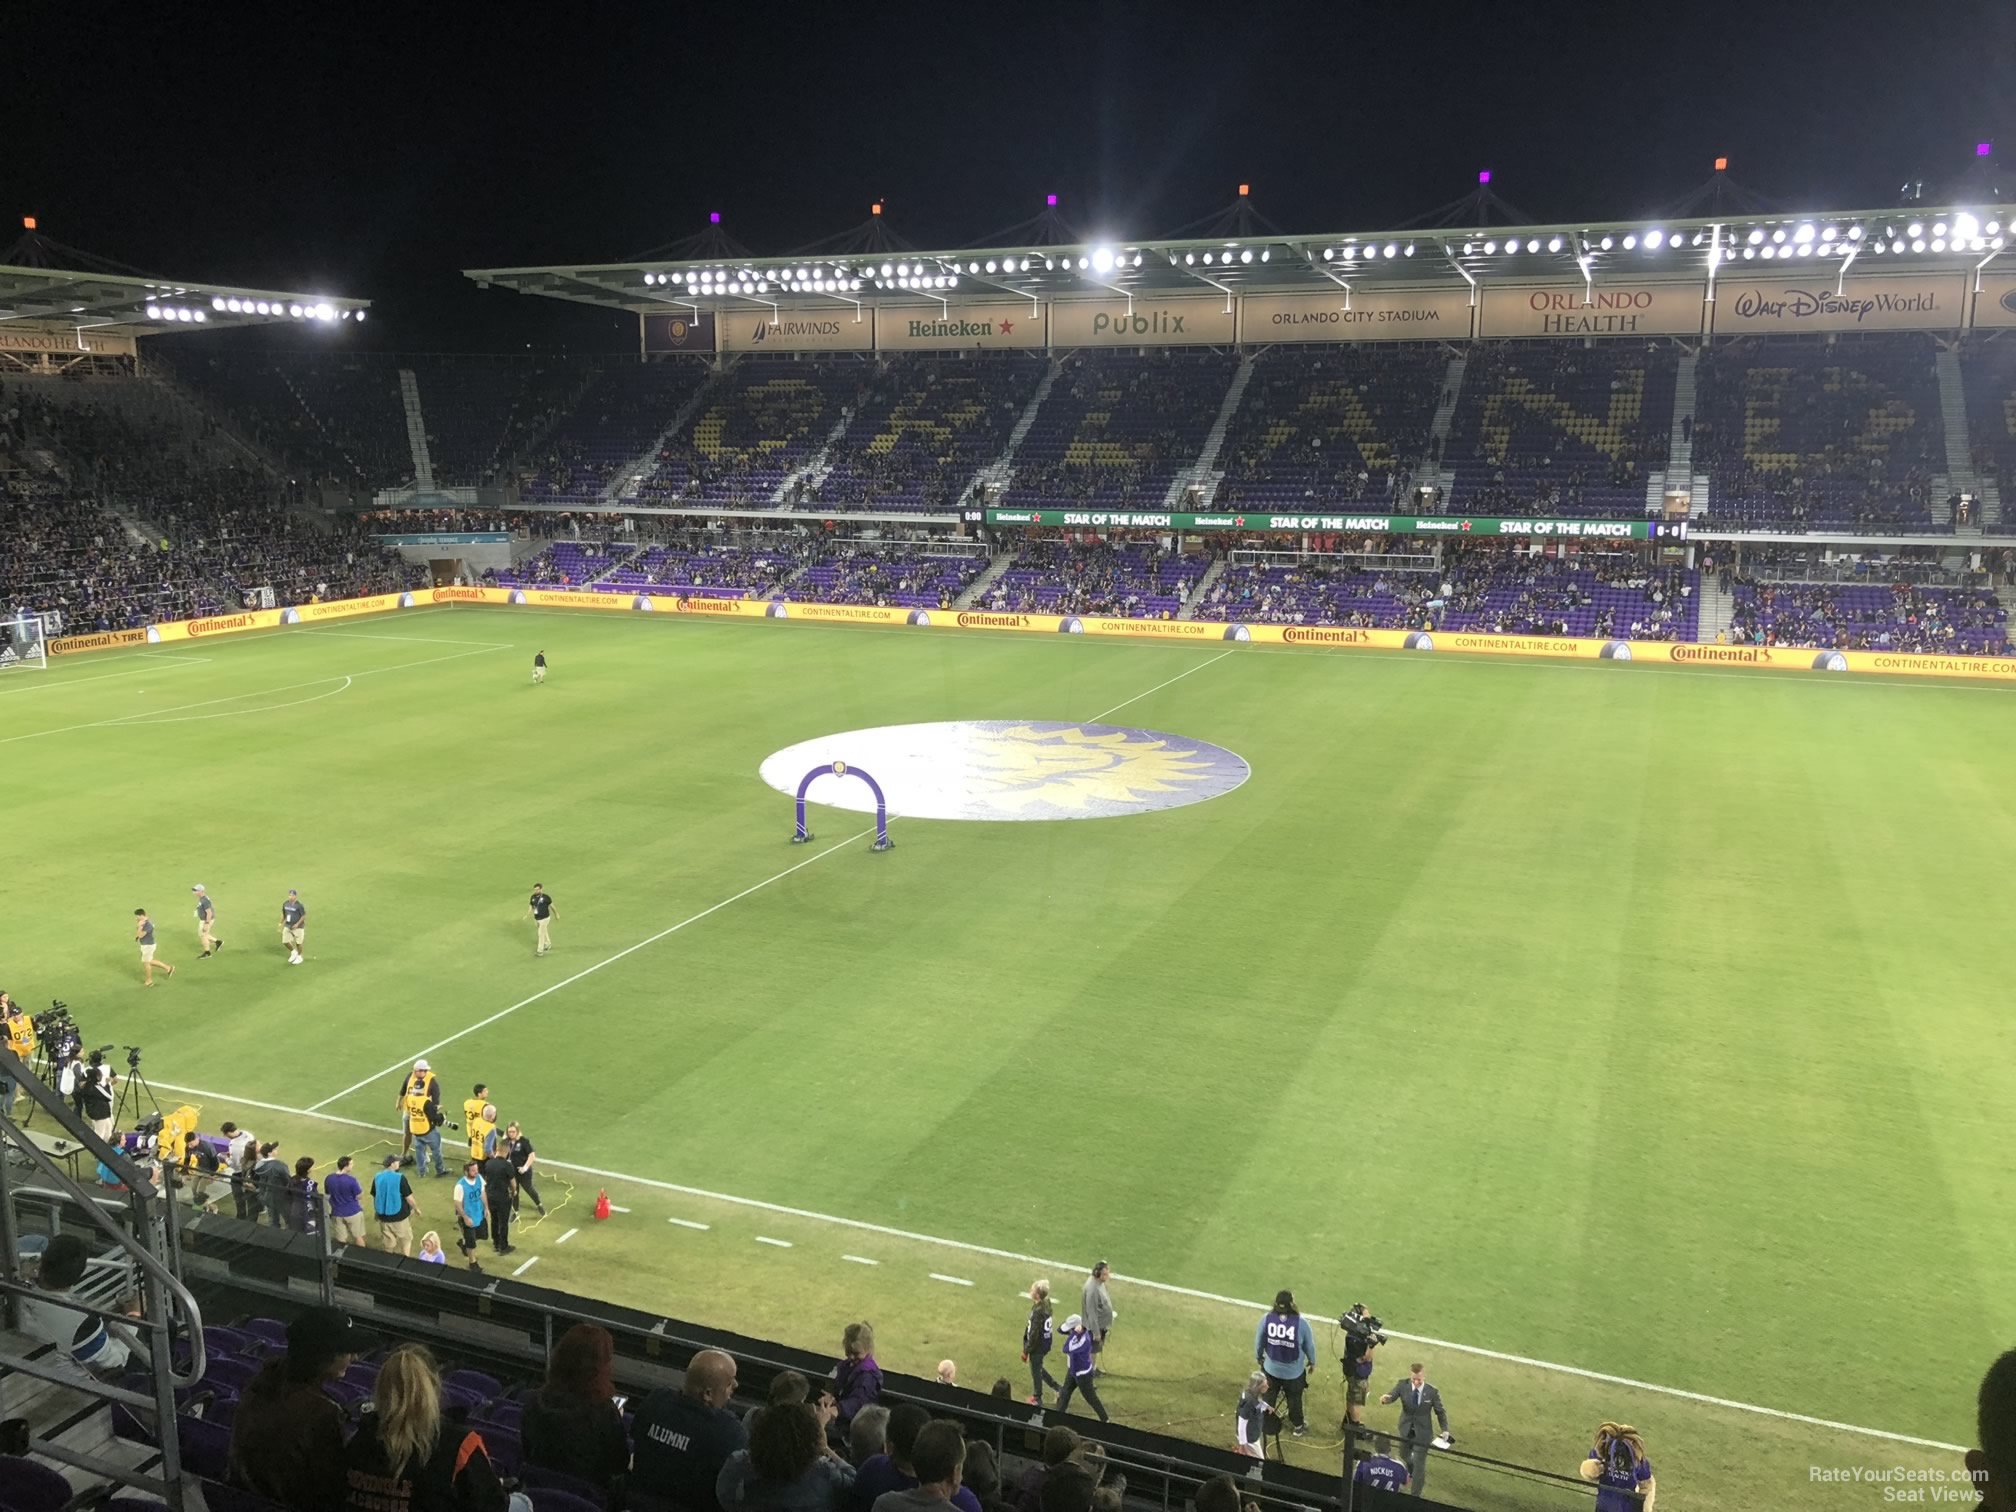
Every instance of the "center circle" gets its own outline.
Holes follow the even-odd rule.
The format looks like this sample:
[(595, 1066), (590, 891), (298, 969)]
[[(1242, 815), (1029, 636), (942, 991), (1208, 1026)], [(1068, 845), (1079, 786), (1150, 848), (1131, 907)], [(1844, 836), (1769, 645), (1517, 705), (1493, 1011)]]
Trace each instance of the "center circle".
[(1115, 725), (1057, 721), (990, 720), (934, 722), (875, 727), (822, 736), (778, 750), (761, 763), (758, 774), (769, 787), (795, 797), (810, 773), (807, 802), (872, 814), (877, 798), (867, 779), (879, 785), (892, 815), (908, 818), (975, 821), (1023, 821), (1108, 818), (1186, 806), (1221, 796), (1245, 783), (1251, 771), (1245, 759), (1217, 745), (1164, 732)]

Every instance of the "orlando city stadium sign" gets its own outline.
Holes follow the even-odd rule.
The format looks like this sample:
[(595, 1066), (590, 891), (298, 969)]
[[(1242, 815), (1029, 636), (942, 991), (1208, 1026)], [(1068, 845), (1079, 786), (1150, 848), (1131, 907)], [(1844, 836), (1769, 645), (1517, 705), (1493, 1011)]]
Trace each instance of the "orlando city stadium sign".
[[(873, 771), (907, 819), (1021, 821), (1109, 818), (1187, 806), (1228, 794), (1245, 782), (1251, 770), (1240, 756), (1209, 742), (1125, 726), (1038, 720), (991, 720), (926, 723), (879, 727), (817, 737), (773, 753), (758, 768), (762, 781), (781, 792), (793, 794), (806, 771), (839, 762)], [(812, 801), (852, 811), (874, 812), (874, 795), (860, 784), (837, 784), (818, 790)]]
[(1315, 513), (1298, 514), (989, 509), (985, 510), (985, 524), (1134, 529), (1300, 531), (1338, 531), (1351, 533), (1491, 536), (1562, 539), (1680, 539), (1688, 533), (1685, 521), (1562, 519)]

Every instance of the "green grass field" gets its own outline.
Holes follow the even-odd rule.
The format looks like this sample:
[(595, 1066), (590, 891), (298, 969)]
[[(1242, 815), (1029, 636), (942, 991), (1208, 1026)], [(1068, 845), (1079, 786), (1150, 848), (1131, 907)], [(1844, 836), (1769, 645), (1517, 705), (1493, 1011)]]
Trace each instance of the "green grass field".
[[(1020, 1291), (1043, 1272), (1070, 1298), (1096, 1255), (1120, 1272), (1107, 1402), (1121, 1420), (1226, 1442), (1257, 1314), (1236, 1304), (1290, 1285), (1317, 1318), (1361, 1297), (1407, 1335), (1384, 1351), (1378, 1390), (1418, 1355), (1445, 1391), (1462, 1449), (1570, 1471), (1601, 1417), (1645, 1430), (1668, 1508), (1838, 1505), (1809, 1467), (1958, 1464), (1952, 1453), (1551, 1369), (1540, 1362), (1942, 1443), (1971, 1442), (1972, 1386), (2016, 1332), (2006, 1111), (2016, 1096), (2009, 1011), (2016, 701), (2002, 688), (1378, 653), (1346, 654), (458, 608), (86, 658), (0, 683), (8, 905), (0, 914), (0, 982), (33, 1005), (68, 998), (92, 1042), (142, 1043), (157, 1082), (318, 1158), (370, 1147), (390, 1120), (397, 1069), (427, 1049), (455, 1106), (479, 1078), (576, 1185), (566, 1205), (520, 1238), (528, 1279), (826, 1349), (851, 1317), (875, 1319), (887, 1366), (924, 1372), (949, 1353), (972, 1385), (1019, 1374)], [(933, 720), (1092, 720), (1224, 745), (1251, 763), (1250, 781), (1209, 803), (1089, 822), (969, 823), (895, 819), (896, 851), (870, 854), (862, 815), (813, 807), (814, 844), (789, 846), (790, 802), (756, 776), (767, 754), (826, 733)], [(1428, 1489), (1507, 1506), (1571, 1502), (1437, 1461)], [(175, 978), (143, 992), (130, 927), (135, 905), (153, 909)], [(274, 926), (287, 887), (311, 908), (307, 966), (285, 966)], [(1323, 1463), (1340, 1400), (1328, 1328), (1307, 1462)], [(201, 880), (218, 900), (226, 952), (196, 961), (189, 887)], [(556, 896), (555, 953), (535, 960), (524, 897), (538, 879)], [(598, 1186), (630, 1211), (596, 1226), (586, 1212)], [(420, 1194), (445, 1233), (447, 1197)]]

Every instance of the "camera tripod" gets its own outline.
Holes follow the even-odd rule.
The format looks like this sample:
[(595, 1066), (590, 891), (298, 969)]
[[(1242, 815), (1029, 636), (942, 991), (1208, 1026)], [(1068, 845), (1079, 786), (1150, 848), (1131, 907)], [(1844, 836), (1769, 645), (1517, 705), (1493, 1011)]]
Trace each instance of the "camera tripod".
[(128, 1059), (129, 1072), (121, 1086), (114, 1112), (114, 1127), (115, 1131), (123, 1124), (129, 1099), (137, 1117), (143, 1109), (142, 1096), (145, 1100), (144, 1106), (158, 1116), (162, 1112), (154, 1091), (141, 1069), (138, 1052), (131, 1052)]

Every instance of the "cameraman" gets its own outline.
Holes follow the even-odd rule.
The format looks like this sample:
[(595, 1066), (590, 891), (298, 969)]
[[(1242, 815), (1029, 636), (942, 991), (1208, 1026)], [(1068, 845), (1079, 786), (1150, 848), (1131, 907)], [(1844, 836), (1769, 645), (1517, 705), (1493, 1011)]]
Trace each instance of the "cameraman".
[[(0, 990), (0, 1032), (4, 1032), (8, 1049), (25, 1067), (32, 1066), (37, 1038), (32, 1020), (5, 990)], [(0, 1110), (12, 1118), (18, 1089), (17, 1084), (12, 1078), (0, 1077)]]
[(80, 1074), (78, 1092), (79, 1111), (94, 1133), (101, 1139), (110, 1141), (113, 1130), (115, 1074), (104, 1062), (102, 1051), (92, 1051), (88, 1065)]
[(1316, 1357), (1313, 1329), (1299, 1313), (1292, 1292), (1284, 1288), (1278, 1292), (1272, 1310), (1263, 1317), (1255, 1332), (1255, 1360), (1266, 1377), (1266, 1398), (1270, 1409), (1284, 1390), (1288, 1400), (1288, 1412), (1295, 1438), (1307, 1436), (1302, 1400)]
[(1368, 1383), (1376, 1367), (1376, 1348), (1387, 1340), (1381, 1322), (1362, 1302), (1354, 1304), (1339, 1320), (1339, 1328), (1344, 1334), (1342, 1367), (1346, 1390), (1346, 1418), (1350, 1424), (1362, 1424), (1364, 1406), (1368, 1396)]

